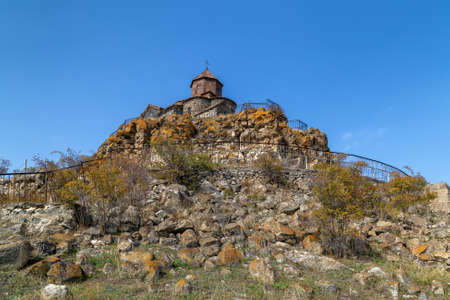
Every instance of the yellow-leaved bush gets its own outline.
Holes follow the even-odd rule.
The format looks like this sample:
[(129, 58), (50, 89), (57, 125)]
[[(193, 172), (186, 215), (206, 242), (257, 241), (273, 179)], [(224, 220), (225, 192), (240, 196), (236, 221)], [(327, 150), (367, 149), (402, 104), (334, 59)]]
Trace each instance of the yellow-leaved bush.
[(383, 185), (383, 193), (385, 197), (385, 201), (381, 204), (384, 211), (392, 215), (395, 215), (406, 210), (411, 206), (422, 203), (426, 203), (435, 198), (435, 194), (428, 191), (425, 188), (427, 184), (426, 179), (419, 175), (413, 176), (401, 176), (397, 173), (394, 173), (391, 180)]
[(111, 215), (111, 210), (115, 207), (121, 208), (136, 204), (143, 200), (147, 192), (148, 186), (149, 174), (142, 164), (127, 157), (118, 156), (112, 157), (107, 157), (101, 160), (84, 165), (83, 170), (77, 169), (77, 176), (73, 177), (55, 190), (56, 200), (64, 203), (86, 207), (90, 207), (91, 211), (96, 217), (100, 226), (104, 229)]
[(341, 165), (342, 156), (334, 164), (320, 163), (314, 167), (317, 172), (315, 178), (313, 190), (315, 196), (322, 206), (315, 211), (314, 215), (320, 226), (322, 244), (326, 253), (339, 256), (367, 254), (370, 247), (365, 239), (349, 229), (349, 224), (366, 216), (377, 217), (384, 217), (389, 216), (393, 217), (400, 212), (405, 211), (410, 207), (420, 203), (425, 203), (435, 196), (425, 191), (426, 181), (422, 176), (395, 176), (388, 182), (379, 182), (362, 175), (362, 169), (368, 166), (363, 162), (357, 162), (345, 167)]

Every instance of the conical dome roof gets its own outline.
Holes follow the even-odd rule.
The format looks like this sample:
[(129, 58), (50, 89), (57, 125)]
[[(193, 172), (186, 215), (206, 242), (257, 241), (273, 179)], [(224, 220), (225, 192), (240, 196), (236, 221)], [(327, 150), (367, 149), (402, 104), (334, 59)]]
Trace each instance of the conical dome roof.
[(192, 89), (192, 85), (194, 81), (205, 78), (216, 80), (222, 87), (223, 85), (208, 69), (207, 67), (204, 71), (193, 79), (190, 86)]

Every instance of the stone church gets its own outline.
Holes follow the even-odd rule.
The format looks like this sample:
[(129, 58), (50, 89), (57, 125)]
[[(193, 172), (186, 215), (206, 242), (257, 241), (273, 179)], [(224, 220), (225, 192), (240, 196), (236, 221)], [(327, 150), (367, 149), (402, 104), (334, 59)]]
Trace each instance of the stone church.
[(236, 103), (232, 100), (228, 98), (222, 97), (222, 90), (223, 84), (206, 68), (203, 72), (193, 79), (190, 86), (191, 90), (191, 97), (177, 101), (173, 104), (165, 108), (150, 104), (141, 116), (145, 118), (158, 118), (175, 114), (181, 115), (188, 113), (194, 118), (207, 118), (214, 117), (218, 115), (229, 114), (234, 113), (236, 108)]

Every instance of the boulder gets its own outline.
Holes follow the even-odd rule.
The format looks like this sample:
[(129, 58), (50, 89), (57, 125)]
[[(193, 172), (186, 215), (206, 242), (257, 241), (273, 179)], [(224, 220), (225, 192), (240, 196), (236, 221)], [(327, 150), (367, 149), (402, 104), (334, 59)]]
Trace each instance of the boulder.
[(35, 238), (46, 237), (56, 233), (64, 233), (75, 229), (77, 225), (74, 215), (74, 210), (64, 205), (54, 205), (52, 204), (46, 205), (30, 203), (20, 203), (5, 206), (2, 210), (2, 215), (0, 223), (0, 232), (14, 231), (23, 236), (31, 236)]
[(285, 252), (285, 258), (288, 260), (307, 268), (322, 272), (333, 271), (341, 270), (347, 268), (345, 265), (331, 258), (325, 256), (317, 255), (304, 251), (294, 250)]
[(77, 252), (76, 257), (76, 262), (79, 264), (86, 261), (86, 260), (90, 260), (92, 257), (96, 257), (100, 255), (100, 251), (94, 248), (84, 248)]
[(193, 266), (197, 267), (201, 265), (205, 259), (199, 248), (186, 248), (178, 250), (178, 254), (179, 258), (185, 263), (190, 265)]
[(191, 229), (189, 229), (185, 231), (180, 235), (180, 242), (184, 247), (191, 248), (197, 247), (199, 245), (195, 232)]
[(188, 200), (188, 191), (187, 187), (182, 185), (176, 184), (172, 184), (168, 186), (167, 186), (163, 192), (162, 195), (162, 200), (164, 204), (168, 207), (179, 208), (184, 202)]
[(52, 255), (56, 253), (56, 245), (46, 239), (41, 239), (43, 240), (37, 240), (32, 242), (32, 246), (35, 252), (36, 256), (46, 257), (47, 256)]
[(191, 293), (193, 288), (192, 287), (191, 283), (187, 280), (185, 279), (180, 279), (175, 285), (175, 286), (174, 290), (175, 294), (184, 295), (190, 294)]
[(131, 232), (139, 230), (140, 223), (141, 219), (141, 215), (140, 211), (137, 207), (133, 206), (130, 205), (121, 215), (120, 226), (120, 231), (125, 232)]
[(92, 226), (83, 231), (82, 234), (86, 236), (89, 240), (101, 237), (102, 233), (101, 229), (98, 227), (96, 227)]
[(160, 245), (169, 246), (173, 246), (177, 244), (178, 242), (177, 238), (173, 237), (160, 237), (159, 239), (159, 243)]
[(216, 238), (211, 236), (205, 236), (204, 238), (200, 237), (199, 242), (202, 247), (204, 247), (215, 246), (220, 245), (220, 241)]
[(218, 189), (210, 182), (206, 180), (203, 180), (201, 184), (200, 183), (199, 191), (203, 193), (210, 194), (212, 194), (218, 192)]
[(293, 201), (287, 201), (280, 203), (278, 207), (278, 211), (281, 213), (290, 214), (292, 214), (299, 209), (299, 204)]
[(68, 286), (62, 285), (49, 284), (42, 288), (40, 296), (41, 296), (41, 300), (62, 300), (73, 299), (73, 296), (67, 287)]
[(218, 255), (221, 249), (220, 248), (218, 245), (210, 245), (212, 246), (202, 247), (201, 249), (201, 253), (206, 257), (210, 257)]
[(161, 270), (161, 264), (158, 260), (154, 260), (153, 254), (149, 252), (139, 251), (131, 251), (133, 252), (123, 253), (120, 254), (121, 270), (123, 273), (127, 273), (130, 277), (145, 277), (149, 280), (155, 281), (160, 278)]
[(179, 221), (175, 224), (174, 232), (178, 233), (179, 232), (183, 232), (189, 229), (194, 229), (194, 226), (191, 220), (187, 219), (183, 219)]
[(226, 225), (225, 225), (223, 229), (223, 231), (226, 236), (239, 235), (244, 235), (244, 232), (242, 228), (241, 224), (237, 223), (230, 223)]
[(272, 220), (269, 220), (262, 224), (261, 228), (266, 231), (269, 232), (273, 233), (276, 237), (278, 241), (296, 240), (295, 239), (295, 231), (291, 228), (289, 226), (285, 225), (280, 222)]
[(371, 269), (367, 271), (367, 273), (375, 276), (379, 278), (386, 278), (387, 276), (387, 275), (381, 268), (377, 267), (375, 267), (371, 268)]
[(379, 234), (385, 232), (391, 232), (398, 231), (398, 226), (392, 222), (380, 220), (375, 224), (375, 226), (373, 230), (376, 234)]
[(60, 258), (56, 257), (50, 257), (33, 264), (33, 265), (30, 266), (25, 270), (25, 274), (28, 275), (40, 276), (41, 277), (46, 276), (47, 272), (50, 270), (51, 266), (55, 263), (60, 262)]
[(55, 233), (48, 238), (49, 241), (56, 245), (56, 251), (63, 253), (67, 253), (72, 251), (75, 247), (75, 239), (73, 235), (71, 234), (59, 233)]
[(217, 264), (219, 265), (226, 266), (230, 266), (239, 264), (243, 259), (243, 255), (239, 250), (235, 248), (230, 244), (226, 243), (220, 252), (217, 257)]
[(274, 283), (274, 273), (269, 263), (259, 258), (255, 258), (249, 265), (249, 271), (251, 276), (256, 280), (265, 285), (269, 284), (270, 285)]
[(20, 239), (8, 242), (7, 240), (3, 245), (1, 240), (0, 243), (0, 265), (12, 265), (16, 268), (19, 269), (25, 266), (32, 257), (33, 257), (32, 252), (33, 249), (29, 241)]
[(412, 250), (411, 248), (411, 252), (416, 256), (419, 256), (425, 252), (428, 249), (429, 245), (427, 244), (422, 244), (418, 246), (413, 248)]
[(177, 225), (176, 221), (172, 219), (166, 219), (163, 221), (155, 227), (155, 231), (159, 234), (162, 235), (166, 235), (166, 236), (170, 233), (176, 232), (175, 231), (175, 229)]
[(117, 248), (119, 252), (127, 252), (132, 250), (134, 246), (134, 243), (129, 239), (123, 239), (125, 240), (121, 240), (118, 245)]
[(319, 255), (323, 253), (323, 249), (320, 243), (319, 237), (316, 235), (308, 235), (303, 239), (302, 244), (305, 249), (310, 252)]
[(442, 296), (443, 297), (445, 293), (444, 286), (442, 283), (436, 280), (433, 280), (431, 284), (431, 289), (433, 294), (438, 296)]
[(83, 279), (84, 275), (82, 268), (78, 265), (73, 263), (60, 261), (52, 264), (47, 274), (48, 279), (50, 282), (57, 283), (71, 282)]
[(214, 270), (216, 267), (216, 265), (212, 259), (207, 259), (204, 264), (204, 271), (208, 272), (209, 271)]

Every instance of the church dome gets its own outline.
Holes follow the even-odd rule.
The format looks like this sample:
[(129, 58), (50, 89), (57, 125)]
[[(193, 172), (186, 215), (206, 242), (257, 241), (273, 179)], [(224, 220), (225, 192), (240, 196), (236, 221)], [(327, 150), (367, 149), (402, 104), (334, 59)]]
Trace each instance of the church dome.
[(211, 79), (217, 81), (222, 87), (223, 85), (208, 69), (207, 67), (204, 71), (193, 79), (190, 86), (192, 88), (194, 81), (201, 79)]

